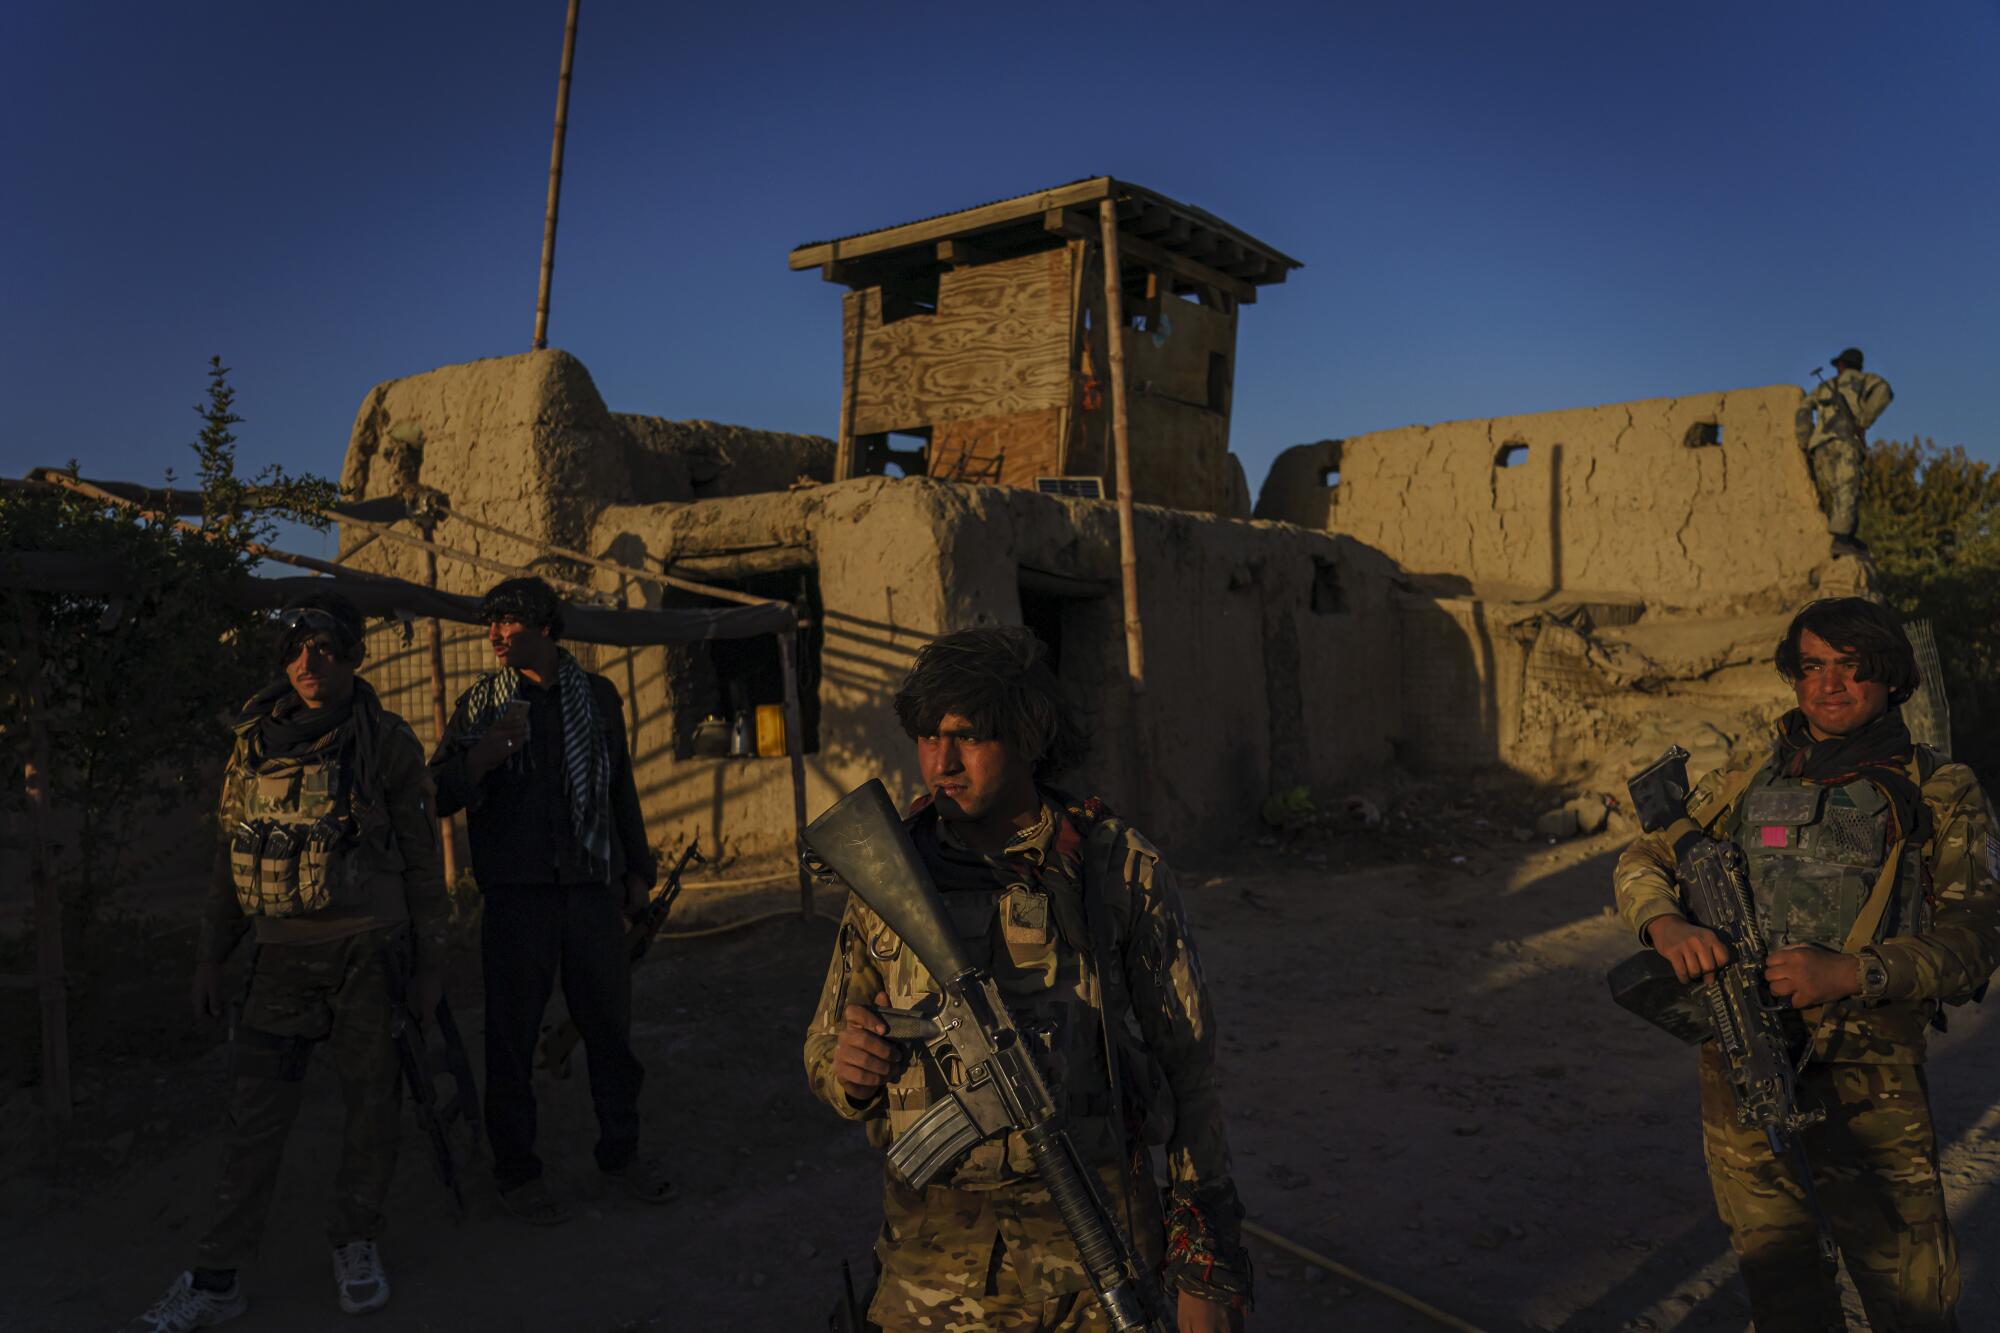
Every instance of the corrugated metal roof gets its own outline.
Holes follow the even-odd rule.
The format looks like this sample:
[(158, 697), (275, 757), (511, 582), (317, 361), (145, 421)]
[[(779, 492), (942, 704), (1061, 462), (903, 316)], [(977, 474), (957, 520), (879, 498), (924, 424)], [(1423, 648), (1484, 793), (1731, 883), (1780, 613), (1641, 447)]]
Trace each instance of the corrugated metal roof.
[(918, 218), (908, 219), (836, 237), (801, 242), (792, 248), (801, 249), (843, 242), (904, 226), (915, 225), (1000, 204), (1009, 203), (1103, 178), (1097, 174), (972, 205), (952, 209)]

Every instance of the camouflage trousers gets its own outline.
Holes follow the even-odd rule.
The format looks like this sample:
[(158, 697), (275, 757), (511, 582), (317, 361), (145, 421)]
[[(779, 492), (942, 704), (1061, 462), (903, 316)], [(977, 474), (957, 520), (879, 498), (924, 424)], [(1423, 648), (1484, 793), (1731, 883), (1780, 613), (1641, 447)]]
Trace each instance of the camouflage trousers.
[(313, 1044), (326, 1040), (340, 1077), (346, 1109), (344, 1138), (327, 1233), (333, 1245), (377, 1237), (383, 1229), (383, 1208), (394, 1171), (400, 1133), (400, 1070), (390, 1031), (391, 1009), (387, 949), (393, 930), (378, 930), (320, 943), (260, 946), (230, 1055), (232, 1073), (221, 1176), (213, 1199), (210, 1223), (196, 1246), (198, 1266), (233, 1270), (254, 1257), (267, 1220), (285, 1143), (301, 1103), (301, 1082)]
[[(1947, 1221), (1926, 1084), (1921, 1065), (1823, 1064), (1809, 1066), (1801, 1078), (1801, 1100), (1826, 1109), (1826, 1119), (1803, 1132), (1818, 1195), (1872, 1328), (1879, 1330), (1957, 1330), (1955, 1310), (1959, 1287), (1956, 1246)], [(1760, 1131), (1739, 1124), (1723, 1059), (1711, 1044), (1701, 1049), (1700, 1068), (1704, 1153), (1720, 1217), (1728, 1227), (1760, 1333), (1822, 1333), (1845, 1328), (1837, 1286), (1817, 1265), (1815, 1224), (1788, 1165), (1774, 1157)]]
[[(1034, 1180), (992, 1189), (954, 1189), (935, 1185), (919, 1193), (885, 1170), (884, 1229), (875, 1251), (883, 1267), (867, 1317), (885, 1333), (1098, 1333), (1111, 1327), (1088, 1283), (1081, 1259), (1047, 1189)], [(1149, 1172), (1134, 1176), (1133, 1212), (1141, 1261), (1157, 1269), (1164, 1247), (1160, 1202)], [(1122, 1222), (1120, 1172), (1113, 1166), (1098, 1169), (1100, 1188)]]
[(1863, 464), (1863, 446), (1857, 441), (1836, 437), (1823, 441), (1812, 448), (1810, 455), (1811, 470), (1829, 532), (1834, 536), (1851, 537), (1856, 533)]

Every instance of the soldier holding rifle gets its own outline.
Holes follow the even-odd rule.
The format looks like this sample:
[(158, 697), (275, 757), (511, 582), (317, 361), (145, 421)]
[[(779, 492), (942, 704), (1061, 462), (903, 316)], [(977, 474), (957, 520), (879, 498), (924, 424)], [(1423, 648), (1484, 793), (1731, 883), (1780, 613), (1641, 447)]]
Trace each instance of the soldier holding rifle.
[[(1032, 632), (1008, 627), (950, 634), (925, 647), (895, 701), (899, 722), (915, 742), (926, 793), (892, 837), (906, 837), (949, 922), (929, 951), (970, 962), (972, 1012), (999, 997), (1000, 1023), (1032, 1053), (1005, 1100), (1015, 1120), (954, 1135), (937, 1127), (953, 1081), (976, 1082), (979, 1074), (897, 1038), (900, 1023), (938, 1029), (941, 982), (916, 957), (922, 945), (898, 935), (853, 887), (803, 1056), (812, 1088), (839, 1116), (865, 1124), (871, 1143), (888, 1149), (878, 1280), (866, 1317), (881, 1330), (1067, 1330), (1178, 1327), (1185, 1333), (1241, 1330), (1252, 1290), (1215, 1073), (1215, 1020), (1171, 872), (1150, 843), (1094, 799), (1075, 801), (1046, 782), (1082, 757), (1083, 742)], [(1130, 1308), (1172, 1302), (1123, 1324), (1107, 1316), (1102, 1257), (1119, 1249), (1130, 1292), (1165, 1284)], [(1165, 1143), (1171, 1187), (1163, 1202), (1153, 1181), (1148, 1144)], [(1080, 1247), (1071, 1218), (1081, 1208), (1105, 1224)], [(1050, 1102), (1022, 1133), (1021, 1088)], [(1053, 1195), (1047, 1165), (1075, 1164)], [(925, 1162), (914, 1183), (893, 1163)]]
[[(1946, 1215), (1923, 1062), (1927, 1026), (1942, 1025), (1942, 1006), (1977, 996), (2000, 961), (2000, 853), (1994, 814), (1972, 770), (1910, 740), (1898, 708), (1918, 684), (1914, 653), (1893, 612), (1861, 598), (1814, 601), (1793, 619), (1775, 657), (1799, 705), (1782, 719), (1770, 755), (1753, 769), (1727, 768), (1709, 774), (1686, 795), (1686, 815), (1702, 834), (1740, 849), (1759, 934), (1769, 945), (1761, 976), (1770, 996), (1787, 1007), (1799, 1102), (1815, 1120), (1798, 1131), (1820, 1204), (1874, 1329), (1954, 1330), (1959, 1281), (1956, 1246)], [(1702, 1045), (1699, 1061), (1704, 1148), (1717, 1209), (1730, 1231), (1758, 1328), (1765, 1333), (1844, 1328), (1836, 1274), (1821, 1262), (1810, 1194), (1759, 1131), (1739, 1116), (1725, 1056), (1712, 1041)], [(1688, 920), (1676, 883), (1676, 834), (1668, 828), (1642, 836), (1617, 863), (1616, 896), (1623, 921), (1687, 983), (1729, 964), (1730, 948), (1708, 925)]]

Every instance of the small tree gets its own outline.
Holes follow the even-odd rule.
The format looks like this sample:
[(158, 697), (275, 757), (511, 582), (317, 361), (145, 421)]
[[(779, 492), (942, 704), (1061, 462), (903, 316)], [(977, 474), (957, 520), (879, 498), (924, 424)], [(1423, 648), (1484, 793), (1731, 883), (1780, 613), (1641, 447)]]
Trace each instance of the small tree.
[(1953, 751), (1990, 779), (2000, 775), (2000, 468), (1969, 458), (1961, 445), (1944, 451), (1929, 440), (1873, 442), (1868, 451), (1858, 534), (1869, 544), (1884, 595), (1907, 618), (1930, 618), (1937, 641), (1953, 712)]
[(125, 872), (138, 819), (209, 799), (195, 784), (227, 744), (226, 716), (270, 673), (264, 617), (237, 608), (230, 590), (257, 563), (249, 545), (270, 536), (274, 513), (324, 528), (323, 508), (338, 497), (333, 482), (269, 466), (247, 485), (236, 476), (234, 392), (219, 357), (210, 362), (207, 402), (195, 409), (204, 424), (193, 446), (202, 483), (203, 519), (196, 532), (68, 492), (0, 491), (0, 549), (110, 557), (130, 575), (131, 587), (111, 596), (13, 591), (0, 621), (0, 743), (9, 772), (20, 773), (23, 635), (31, 629), (39, 639), (51, 747), (52, 793), (60, 809), (76, 818), (76, 836), (59, 866), (70, 916), (80, 926), (96, 915), (104, 893)]

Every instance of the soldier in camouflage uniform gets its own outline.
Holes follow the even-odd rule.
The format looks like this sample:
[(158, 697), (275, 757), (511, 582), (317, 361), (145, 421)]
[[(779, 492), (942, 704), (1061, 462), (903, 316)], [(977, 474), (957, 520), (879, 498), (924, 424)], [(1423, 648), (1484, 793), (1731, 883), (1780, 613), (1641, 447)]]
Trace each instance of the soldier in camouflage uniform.
[(221, 1013), (220, 961), (253, 929), (257, 947), (248, 992), (231, 1034), (231, 1088), (222, 1172), (194, 1262), (127, 1333), (179, 1333), (232, 1319), (248, 1307), (236, 1270), (254, 1256), (268, 1214), (283, 1148), (301, 1101), (301, 1082), (313, 1044), (327, 1042), (343, 1085), (347, 1121), (329, 1225), (339, 1303), (351, 1315), (386, 1305), (390, 1289), (376, 1247), (400, 1139), (399, 1066), (392, 1036), (392, 972), (415, 954), (410, 997), (420, 1015), (432, 1012), (441, 997), (447, 909), (429, 772), (416, 735), (354, 673), (363, 655), (363, 617), (337, 594), (312, 594), (286, 616), (279, 658), (285, 677), (249, 700), (238, 719), (218, 816), (223, 838), (199, 939), (193, 999), (198, 1017)]
[(1855, 538), (1867, 431), (1893, 401), (1893, 391), (1881, 376), (1863, 372), (1863, 352), (1857, 348), (1847, 348), (1832, 361), (1836, 376), (1810, 389), (1796, 421), (1799, 441), (1805, 449), (1836, 553), (1862, 550)]
[[(1802, 1131), (1819, 1195), (1872, 1327), (1879, 1330), (1953, 1330), (1959, 1283), (1956, 1248), (1945, 1210), (1924, 1070), (1925, 1032), (1944, 1006), (1979, 996), (2000, 959), (2000, 855), (1994, 812), (1970, 769), (1910, 740), (1897, 708), (1918, 682), (1914, 654), (1892, 612), (1861, 598), (1814, 601), (1795, 618), (1777, 652), (1777, 668), (1794, 685), (1799, 707), (1784, 718), (1770, 756), (1754, 768), (1724, 768), (1706, 776), (1688, 796), (1687, 816), (1707, 831), (1744, 849), (1759, 922), (1773, 945), (1765, 973), (1772, 994), (1800, 1013), (1795, 1035), (1805, 1053), (1800, 1099), (1825, 1111), (1826, 1120)], [(1710, 1042), (1700, 1050), (1701, 1121), (1710, 1181), (1763, 1333), (1844, 1328), (1837, 1287), (1817, 1262), (1815, 1222), (1786, 1163), (1775, 1158), (1760, 1132), (1739, 1123), (1723, 1059)], [(1617, 863), (1616, 894), (1622, 919), (1685, 980), (1708, 974), (1728, 959), (1716, 934), (1686, 921), (1675, 888), (1671, 833), (1642, 836)]]
[[(1040, 1034), (1048, 1080), (1065, 1102), (1074, 1143), (1145, 1261), (1161, 1269), (1183, 1333), (1241, 1330), (1251, 1294), (1215, 1067), (1215, 1022), (1172, 874), (1148, 841), (1095, 800), (1071, 800), (1044, 781), (1081, 757), (1082, 745), (1036, 637), (1020, 628), (963, 631), (925, 647), (895, 702), (900, 723), (915, 741), (926, 790), (908, 820), (912, 837), (976, 960), (987, 960), (1022, 1029)], [(975, 1330), (1101, 1330), (1109, 1327), (1064, 1224), (1017, 1134), (976, 1145), (943, 1179), (917, 1191), (885, 1166), (883, 1227), (875, 1249), (880, 1275), (868, 1313), (872, 1326), (892, 1332), (971, 1333)], [(924, 1064), (886, 1040), (876, 1006), (912, 1007), (936, 988), (909, 948), (852, 894), (803, 1053), (811, 1087), (838, 1115), (863, 1123), (872, 1145), (886, 1148), (942, 1091), (928, 1084)], [(1153, 1183), (1148, 1143), (1166, 1145), (1171, 1186), (1164, 1205)], [(1118, 1050), (1115, 1106), (1105, 1046)]]

